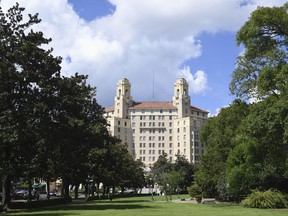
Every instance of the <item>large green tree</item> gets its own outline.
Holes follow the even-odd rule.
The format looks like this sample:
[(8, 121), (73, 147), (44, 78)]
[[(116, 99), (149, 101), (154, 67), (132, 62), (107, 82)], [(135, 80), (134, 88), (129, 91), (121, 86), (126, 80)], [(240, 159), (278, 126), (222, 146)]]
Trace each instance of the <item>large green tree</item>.
[(0, 91), (0, 122), (0, 136), (1, 160), (0, 171), (3, 178), (5, 188), (4, 193), (4, 205), (6, 206), (10, 199), (10, 180), (11, 176), (20, 176), (30, 178), (37, 169), (37, 164), (33, 162), (34, 155), (37, 155), (37, 148), (36, 143), (38, 143), (37, 130), (37, 126), (39, 122), (38, 116), (40, 107), (38, 102), (40, 91), (51, 78), (59, 76), (61, 58), (56, 58), (51, 55), (52, 50), (45, 50), (39, 47), (43, 44), (49, 43), (50, 39), (45, 39), (42, 33), (29, 30), (31, 26), (40, 22), (36, 15), (29, 15), (28, 21), (24, 23), (22, 13), (25, 10), (17, 4), (9, 10), (6, 14), (0, 9), (0, 72), (0, 80), (1, 84)]
[(241, 123), (249, 113), (249, 106), (244, 102), (240, 100), (236, 100), (228, 107), (222, 109), (218, 116), (209, 119), (203, 127), (200, 134), (200, 138), (203, 145), (205, 146), (206, 150), (201, 157), (201, 162), (195, 175), (196, 182), (201, 186), (202, 190), (212, 196), (218, 195), (225, 196), (226, 174), (226, 161), (229, 155), (230, 151), (234, 148), (236, 144), (234, 141), (235, 136), (238, 130)]
[(288, 28), (288, 16), (287, 12), (288, 8), (288, 3), (287, 3), (281, 7), (275, 7), (271, 8), (267, 7), (260, 7), (252, 13), (249, 19), (240, 30), (237, 34), (237, 44), (245, 46), (245, 52), (238, 57), (237, 67), (233, 74), (230, 89), (232, 93), (240, 97), (244, 96), (249, 97), (264, 98), (269, 95), (274, 94), (278, 95), (283, 93), (287, 94), (288, 70), (287, 62)]
[(70, 77), (62, 77), (60, 73), (61, 58), (52, 56), (52, 49), (48, 50), (41, 48), (42, 44), (47, 44), (52, 40), (44, 38), (42, 32), (36, 32), (32, 30), (33, 25), (41, 22), (37, 15), (30, 15), (27, 22), (23, 21), (23, 9), (17, 4), (5, 13), (0, 9), (0, 83), (0, 160), (0, 174), (3, 180), (4, 204), (6, 208), (10, 200), (10, 188), (11, 178), (23, 177), (29, 182), (31, 190), (32, 178), (39, 177), (49, 182), (59, 177), (63, 179), (65, 191), (64, 195), (67, 199), (69, 195), (69, 184), (78, 184), (86, 178), (88, 174), (87, 160), (89, 151), (102, 143), (108, 137), (107, 132), (104, 137), (101, 131), (106, 130), (107, 123), (103, 115), (103, 109), (95, 100), (95, 89), (87, 84), (87, 76), (76, 74)]
[(288, 68), (287, 59), (288, 55), (287, 50), (288, 40), (288, 2), (280, 7), (260, 7), (252, 13), (249, 19), (240, 30), (237, 35), (237, 43), (242, 45), (246, 48), (244, 54), (238, 57), (237, 67), (234, 72), (230, 87), (231, 92), (239, 97), (252, 98), (259, 98), (261, 101), (251, 107), (251, 112), (247, 117), (244, 125), (235, 138), (236, 147), (229, 156), (227, 163), (227, 179), (230, 193), (235, 196), (240, 197), (248, 194), (254, 188), (263, 189), (276, 188), (283, 191), (287, 191), (287, 159), (288, 152), (287, 139), (288, 129), (287, 125), (288, 115), (287, 105), (288, 85)]

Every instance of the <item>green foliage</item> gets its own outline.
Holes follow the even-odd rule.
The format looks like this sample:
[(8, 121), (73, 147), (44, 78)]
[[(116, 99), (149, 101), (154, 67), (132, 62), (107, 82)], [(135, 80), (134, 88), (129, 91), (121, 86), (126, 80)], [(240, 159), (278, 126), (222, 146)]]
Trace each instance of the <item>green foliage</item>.
[(237, 35), (237, 43), (245, 45), (245, 51), (244, 55), (239, 55), (237, 63), (237, 67), (233, 74), (230, 89), (232, 93), (240, 97), (245, 96), (249, 98), (253, 97), (264, 98), (269, 95), (282, 93), (287, 94), (287, 79), (288, 75), (287, 64), (287, 44), (288, 16), (287, 11), (288, 5), (287, 3), (281, 7), (275, 7), (271, 8), (267, 7), (260, 7), (252, 13), (250, 18), (240, 30)]
[(285, 162), (287, 159), (287, 141), (284, 135), (285, 133), (283, 129), (286, 127), (288, 109), (287, 108), (287, 100), (281, 97), (270, 96), (266, 100), (253, 105), (250, 114), (245, 121), (245, 125), (235, 138), (235, 142), (237, 145), (231, 152), (227, 161), (227, 181), (230, 193), (237, 196), (247, 195), (252, 189), (259, 188), (268, 190), (270, 188), (276, 188), (282, 191), (287, 191), (287, 181), (285, 177), (285, 173), (287, 169), (287, 165)]
[[(4, 186), (7, 195), (9, 191), (11, 179), (24, 178), (28, 181), (35, 177), (50, 181), (60, 177), (63, 181), (64, 194), (67, 200), (69, 199), (69, 184), (78, 185), (86, 180), (89, 175), (102, 180), (106, 184), (125, 182), (132, 186), (143, 185), (143, 173), (139, 163), (135, 162), (127, 150), (126, 146), (121, 144), (119, 140), (111, 136), (107, 129), (107, 121), (103, 114), (104, 110), (95, 100), (96, 89), (87, 84), (88, 77), (77, 73), (70, 77), (61, 77), (61, 58), (52, 56), (52, 49), (44, 50), (42, 44), (48, 44), (51, 40), (43, 37), (43, 33), (33, 31), (32, 26), (41, 22), (37, 15), (28, 15), (28, 21), (24, 23), (23, 14), (24, 8), (20, 8), (17, 2), (6, 14), (0, 9), (0, 121), (0, 174), (6, 182)], [(5, 206), (10, 201), (9, 197), (5, 197)]]
[(241, 101), (237, 100), (229, 107), (221, 110), (218, 116), (209, 119), (204, 126), (200, 135), (206, 151), (201, 158), (201, 163), (195, 177), (196, 181), (205, 192), (240, 200), (254, 189), (267, 190), (272, 187), (284, 192), (288, 191), (287, 171), (288, 151), (288, 108), (288, 90), (287, 86), (288, 68), (287, 60), (288, 16), (287, 12), (288, 3), (280, 7), (260, 7), (252, 13), (249, 19), (237, 34), (237, 43), (245, 46), (245, 54), (238, 56), (237, 67), (234, 72), (230, 86), (231, 93), (242, 98), (254, 98), (261, 99), (260, 102), (248, 105)]
[(262, 192), (257, 190), (253, 191), (247, 198), (242, 201), (242, 203), (245, 207), (258, 208), (266, 208), (264, 209), (271, 208), (287, 208), (288, 206), (288, 199), (287, 195), (282, 194), (281, 192), (270, 189), (270, 190)]
[(193, 198), (195, 198), (200, 195), (202, 198), (202, 191), (200, 187), (195, 183), (193, 184), (189, 187), (188, 186), (188, 191), (189, 195)]
[(154, 163), (154, 165), (152, 169), (152, 173), (151, 178), (159, 185), (160, 185), (165, 192), (170, 194), (176, 191), (176, 189), (179, 194), (179, 191), (186, 191), (188, 186), (190, 186), (192, 181), (193, 181), (193, 177), (195, 170), (195, 166), (191, 163), (189, 163), (185, 156), (181, 155), (176, 155), (176, 159), (175, 163), (171, 163), (167, 158), (167, 154), (163, 155), (159, 156), (158, 160)]
[(249, 113), (249, 106), (244, 102), (240, 100), (236, 100), (228, 107), (222, 109), (218, 116), (209, 119), (203, 127), (200, 133), (201, 142), (205, 146), (206, 150), (204, 154), (201, 157), (201, 162), (198, 167), (195, 177), (197, 184), (210, 196), (218, 196), (219, 192), (220, 191), (216, 191), (221, 188), (222, 194), (223, 190), (223, 174), (225, 177), (226, 167), (226, 161), (228, 157), (230, 152), (236, 145), (234, 141), (235, 136), (241, 125), (241, 123)]

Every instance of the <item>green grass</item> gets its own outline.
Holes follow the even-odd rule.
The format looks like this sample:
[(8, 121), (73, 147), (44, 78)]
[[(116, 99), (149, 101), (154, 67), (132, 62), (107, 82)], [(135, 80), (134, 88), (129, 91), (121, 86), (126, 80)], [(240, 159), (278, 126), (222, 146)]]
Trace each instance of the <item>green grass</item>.
[[(219, 216), (259, 216), (279, 216), (288, 215), (288, 210), (269, 210), (245, 208), (241, 206), (228, 204), (196, 204), (180, 202), (176, 203), (172, 202), (166, 202), (164, 196), (155, 196), (153, 202), (150, 197), (135, 197), (114, 199), (112, 202), (108, 200), (96, 201), (85, 203), (74, 203), (46, 208), (23, 211), (11, 212), (6, 215), (12, 215), (25, 216), (29, 215), (50, 216), (72, 215), (91, 216), (97, 215), (102, 216), (112, 215), (115, 216), (177, 216)], [(182, 194), (181, 198), (188, 198), (188, 196), (183, 196)], [(174, 195), (173, 199), (178, 199)]]

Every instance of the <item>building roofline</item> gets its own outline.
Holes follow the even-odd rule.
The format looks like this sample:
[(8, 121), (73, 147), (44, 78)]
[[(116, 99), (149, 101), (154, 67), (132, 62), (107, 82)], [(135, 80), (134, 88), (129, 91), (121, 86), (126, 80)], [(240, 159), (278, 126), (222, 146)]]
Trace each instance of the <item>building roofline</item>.
[[(174, 103), (170, 102), (133, 102), (133, 105), (128, 108), (129, 109), (153, 109), (176, 109), (177, 107), (172, 104)], [(198, 110), (202, 112), (209, 113), (209, 112), (205, 110), (192, 105), (190, 107), (193, 109)], [(105, 108), (105, 112), (115, 111), (113, 110), (115, 110), (114, 106), (110, 106), (112, 107)]]

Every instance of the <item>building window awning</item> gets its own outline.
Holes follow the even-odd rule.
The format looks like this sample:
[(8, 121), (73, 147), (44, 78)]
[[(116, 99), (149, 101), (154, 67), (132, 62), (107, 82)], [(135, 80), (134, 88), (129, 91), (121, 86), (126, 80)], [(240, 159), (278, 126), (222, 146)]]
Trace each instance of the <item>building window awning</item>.
[(38, 189), (47, 187), (46, 186), (46, 184), (40, 183), (39, 184), (35, 184), (31, 187), (34, 189)]

